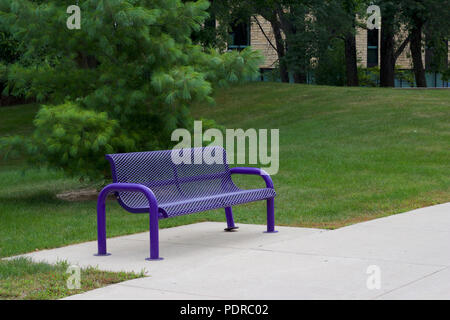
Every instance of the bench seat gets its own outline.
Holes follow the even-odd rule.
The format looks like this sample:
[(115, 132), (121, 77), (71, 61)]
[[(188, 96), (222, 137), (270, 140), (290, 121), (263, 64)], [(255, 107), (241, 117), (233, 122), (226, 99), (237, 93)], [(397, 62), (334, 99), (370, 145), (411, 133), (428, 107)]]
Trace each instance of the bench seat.
[[(235, 206), (236, 205), (272, 198), (276, 196), (275, 190), (270, 188), (264, 188), (260, 189), (255, 189), (241, 190), (219, 194), (198, 196), (194, 198), (179, 196), (176, 201), (165, 203), (158, 203), (159, 207), (160, 219), (193, 213), (216, 209)], [(135, 193), (132, 195), (128, 195), (127, 200), (123, 203), (131, 209), (136, 213), (149, 213), (149, 206), (148, 201), (145, 196), (139, 193)]]
[[(172, 217), (216, 209), (224, 208), (227, 222), (227, 232), (236, 229), (232, 213), (232, 207), (241, 204), (262, 200), (267, 200), (267, 233), (274, 233), (274, 198), (276, 194), (271, 178), (263, 169), (242, 167), (229, 168), (225, 151), (222, 147), (213, 147), (113, 154), (105, 155), (111, 166), (113, 182), (104, 188), (98, 196), (97, 211), (98, 255), (108, 255), (106, 248), (106, 224), (105, 201), (108, 194), (114, 192), (119, 203), (123, 208), (132, 213), (149, 213), (150, 235), (150, 260), (159, 260), (159, 220)], [(235, 185), (232, 179), (233, 174), (249, 174), (262, 176), (267, 188), (242, 189)], [(181, 156), (184, 160), (179, 162), (177, 156)]]

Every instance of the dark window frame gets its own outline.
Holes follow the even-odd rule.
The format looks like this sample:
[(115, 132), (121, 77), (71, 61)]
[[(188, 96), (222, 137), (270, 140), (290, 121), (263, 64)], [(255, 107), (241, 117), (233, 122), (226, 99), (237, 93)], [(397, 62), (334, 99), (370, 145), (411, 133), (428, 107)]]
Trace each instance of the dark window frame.
[[(230, 27), (232, 31), (230, 33), (231, 41), (232, 42), (228, 44), (228, 50), (241, 50), (251, 45), (251, 24), (249, 19), (248, 21), (244, 22), (240, 21), (233, 23)], [(245, 38), (245, 43), (243, 44), (244, 43), (235, 44), (235, 39), (234, 35), (238, 32), (237, 28), (242, 27), (243, 25), (243, 30), (240, 30), (242, 33), (246, 33), (245, 35), (241, 37), (241, 39)], [(245, 31), (243, 32), (242, 31), (245, 29)]]
[(379, 47), (379, 31), (378, 29), (374, 29), (372, 30), (367, 30), (367, 66), (368, 68), (378, 66), (379, 64), (379, 55), (378, 51)]

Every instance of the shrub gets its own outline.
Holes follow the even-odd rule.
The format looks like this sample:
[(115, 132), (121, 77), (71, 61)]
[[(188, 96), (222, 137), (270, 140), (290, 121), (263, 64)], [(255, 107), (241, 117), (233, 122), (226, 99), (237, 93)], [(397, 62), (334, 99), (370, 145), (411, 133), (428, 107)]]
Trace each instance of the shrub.
[(375, 87), (379, 86), (380, 76), (380, 68), (377, 66), (369, 68), (358, 67), (358, 77), (360, 86), (367, 87)]
[(79, 175), (97, 178), (104, 174), (104, 154), (108, 152), (137, 151), (166, 148), (171, 145), (170, 134), (177, 127), (190, 127), (189, 105), (196, 101), (214, 102), (211, 96), (214, 87), (245, 81), (257, 73), (261, 56), (250, 49), (222, 54), (214, 50), (204, 50), (201, 46), (193, 44), (190, 38), (191, 33), (199, 29), (207, 16), (208, 1), (184, 2), (177, 0), (116, 0), (104, 1), (90, 0), (80, 1), (82, 24), (80, 30), (68, 30), (65, 24), (67, 17), (66, 10), (71, 1), (52, 0), (41, 4), (25, 0), (10, 1), (0, 0), (0, 28), (7, 28), (20, 43), (24, 51), (24, 58), (33, 63), (8, 66), (8, 91), (17, 94), (25, 93), (36, 96), (38, 100), (47, 102), (47, 106), (40, 111), (35, 121), (36, 129), (31, 139), (13, 137), (3, 142), (3, 150), (17, 149), (37, 164), (60, 168), (70, 175)]
[(344, 45), (341, 39), (337, 39), (332, 41), (326, 50), (322, 53), (314, 73), (316, 83), (320, 85), (345, 86), (346, 82), (346, 73), (345, 56)]
[(34, 121), (36, 129), (31, 138), (17, 137), (8, 137), (1, 140), (4, 150), (9, 146), (11, 152), (26, 154), (32, 156), (28, 159), (34, 163), (44, 162), (54, 168), (60, 168), (69, 174), (97, 178), (103, 177), (108, 168), (104, 155), (113, 151), (124, 152), (134, 149), (134, 141), (121, 132), (118, 121), (109, 119), (107, 113), (103, 112), (99, 113), (81, 108), (75, 104), (69, 102), (58, 106), (43, 106), (39, 111)]

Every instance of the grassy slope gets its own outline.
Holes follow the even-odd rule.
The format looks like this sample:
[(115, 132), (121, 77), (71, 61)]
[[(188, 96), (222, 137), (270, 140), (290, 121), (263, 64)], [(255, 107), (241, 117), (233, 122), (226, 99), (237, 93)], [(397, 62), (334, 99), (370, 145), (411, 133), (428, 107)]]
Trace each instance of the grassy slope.
[[(342, 88), (261, 83), (256, 83), (219, 91), (216, 95), (217, 107), (193, 106), (193, 112), (196, 117), (212, 118), (228, 128), (280, 128), (280, 172), (273, 177), (278, 195), (276, 202), (276, 224), (333, 228), (351, 223), (450, 200), (449, 151), (450, 139), (449, 120), (450, 91), (426, 91), (361, 88)], [(62, 173), (33, 169), (23, 173), (21, 161), (2, 161), (0, 167), (0, 257), (78, 242), (96, 239), (95, 201), (73, 203), (61, 201), (55, 197), (56, 192), (81, 187), (76, 180), (63, 178)], [(108, 206), (108, 236), (112, 236), (148, 230), (148, 216), (128, 214), (112, 201)], [(18, 128), (26, 135), (37, 107), (1, 108), (0, 135), (12, 133)], [(265, 223), (264, 202), (235, 207), (234, 213), (238, 223)], [(204, 213), (161, 221), (161, 228), (206, 220), (225, 221), (222, 209), (215, 214)], [(259, 177), (239, 177), (238, 182), (248, 187), (263, 185)]]
[[(194, 115), (212, 118), (229, 128), (280, 128), (280, 171), (273, 179), (279, 196), (276, 201), (277, 223), (302, 226), (333, 227), (381, 216), (405, 211), (450, 200), (450, 91), (424, 91), (408, 90), (289, 85), (268, 83), (257, 83), (220, 91), (216, 96), (217, 107), (197, 106)], [(263, 214), (250, 210), (257, 222), (264, 223)]]

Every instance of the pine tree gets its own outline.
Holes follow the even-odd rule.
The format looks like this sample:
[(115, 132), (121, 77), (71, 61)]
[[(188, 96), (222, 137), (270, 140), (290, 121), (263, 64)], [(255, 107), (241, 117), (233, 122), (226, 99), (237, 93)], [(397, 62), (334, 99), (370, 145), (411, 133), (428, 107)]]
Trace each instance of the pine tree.
[(34, 162), (63, 169), (69, 174), (100, 178), (107, 166), (104, 160), (104, 153), (150, 150), (170, 147), (170, 134), (176, 127), (190, 127), (189, 105), (197, 101), (213, 102), (211, 95), (214, 87), (247, 80), (257, 73), (261, 56), (250, 49), (222, 54), (193, 44), (190, 37), (191, 33), (200, 29), (207, 16), (208, 1), (184, 2), (177, 0), (90, 0), (78, 1), (81, 12), (81, 29), (70, 30), (66, 27), (67, 7), (74, 2), (70, 0), (34, 1), (25, 0), (0, 0), (0, 27), (10, 33), (19, 44), (22, 55), (21, 62), (0, 66), (2, 77), (8, 80), (7, 93), (31, 96), (46, 104), (38, 113), (35, 120), (36, 130), (31, 138), (13, 137), (3, 140), (1, 149), (5, 154), (11, 152), (23, 152)]

